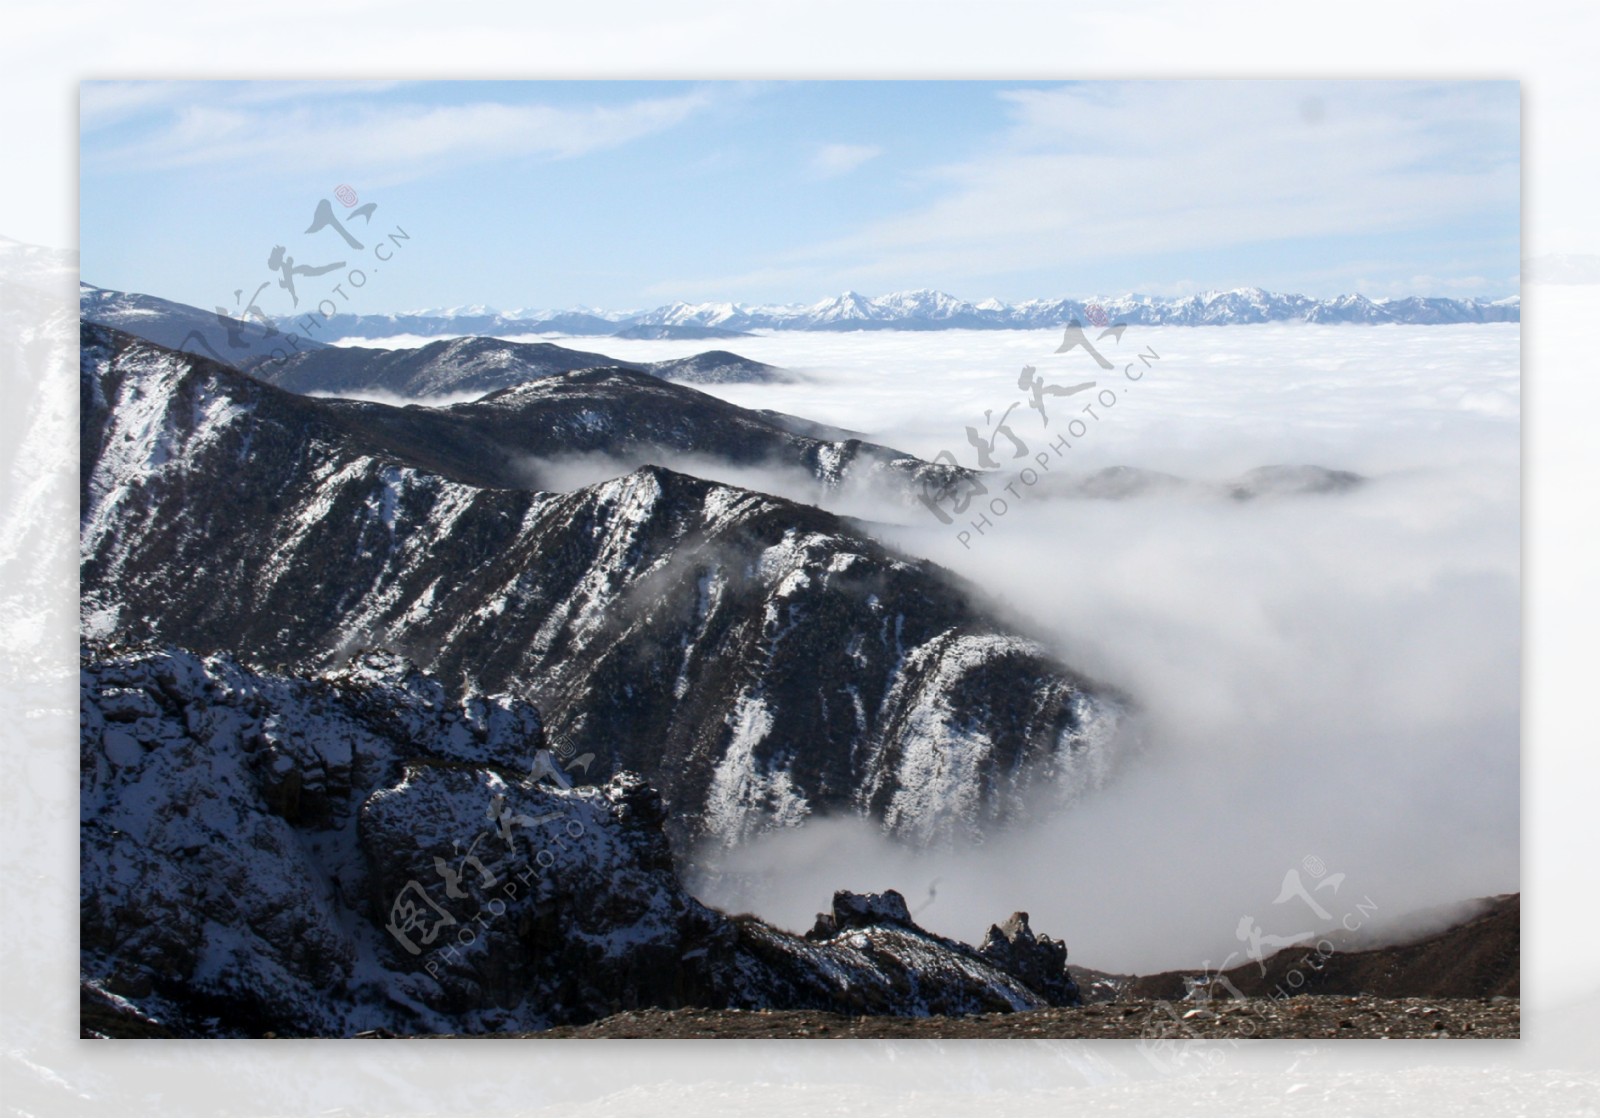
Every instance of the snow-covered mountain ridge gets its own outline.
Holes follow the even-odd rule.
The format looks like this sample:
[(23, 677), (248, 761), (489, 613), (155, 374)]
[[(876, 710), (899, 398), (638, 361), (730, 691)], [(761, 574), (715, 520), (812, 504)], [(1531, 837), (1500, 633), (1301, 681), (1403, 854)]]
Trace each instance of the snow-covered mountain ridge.
[(992, 298), (973, 303), (929, 288), (870, 297), (852, 290), (808, 304), (750, 304), (735, 302), (675, 302), (649, 310), (611, 314), (539, 312), (538, 317), (473, 308), (417, 311), (404, 314), (335, 315), (326, 325), (327, 337), (380, 338), (404, 334), (428, 336), (446, 334), (508, 335), (538, 333), (608, 335), (644, 329), (733, 332), (815, 330), (1035, 329), (1062, 326), (1073, 320), (1094, 325), (1116, 323), (1176, 326), (1210, 326), (1273, 322), (1434, 325), (1520, 321), (1520, 295), (1495, 300), (1411, 296), (1373, 299), (1356, 293), (1321, 299), (1252, 287), (1169, 298), (1132, 294), (1104, 297), (1033, 299), (1011, 304)]
[[(978, 836), (1044, 802), (1061, 804), (1104, 779), (1123, 705), (1115, 692), (1076, 675), (1041, 643), (991, 618), (971, 588), (935, 566), (891, 552), (848, 521), (813, 507), (651, 465), (565, 494), (542, 492), (519, 478), (513, 452), (537, 449), (532, 432), (569, 443), (604, 426), (603, 401), (618, 398), (708, 450), (761, 436), (753, 450), (787, 448), (828, 477), (839, 464), (817, 443), (714, 399), (674, 412), (703, 394), (628, 370), (583, 370), (441, 410), (297, 397), (214, 362), (86, 324), (82, 337), (81, 589), (87, 635), (173, 642), (200, 652), (241, 651), (266, 663), (326, 665), (357, 644), (403, 649), (455, 689), (533, 696), (581, 750), (646, 775), (668, 799), (674, 837), (732, 842), (827, 811), (864, 816), (919, 842)], [(862, 470), (882, 450), (845, 444)]]

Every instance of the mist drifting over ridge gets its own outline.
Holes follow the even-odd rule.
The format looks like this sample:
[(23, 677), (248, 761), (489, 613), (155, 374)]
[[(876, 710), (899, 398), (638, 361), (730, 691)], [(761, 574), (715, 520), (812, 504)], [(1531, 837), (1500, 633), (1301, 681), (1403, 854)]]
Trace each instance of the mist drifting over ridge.
[[(649, 455), (674, 469), (823, 506), (865, 521), (885, 543), (934, 560), (974, 583), (1011, 624), (1046, 641), (1064, 660), (1133, 696), (1139, 711), (1102, 787), (981, 845), (917, 851), (884, 839), (864, 821), (813, 818), (734, 850), (705, 852), (696, 885), (704, 901), (803, 929), (835, 888), (902, 890), (927, 927), (972, 940), (994, 914), (1020, 908), (1072, 945), (1075, 962), (1115, 970), (1146, 971), (1242, 959), (1241, 920), (1282, 938), (1326, 927), (1355, 911), (1368, 932), (1420, 909), (1518, 888), (1519, 555), (1519, 328), (1514, 324), (1366, 329), (1310, 324), (1132, 329), (1104, 349), (1119, 361), (1108, 374), (1077, 353), (1056, 356), (1060, 331), (795, 332), (739, 339), (740, 353), (800, 373), (790, 384), (701, 386), (719, 398), (838, 426), (929, 459), (946, 450), (976, 466), (964, 429), (1004, 415), (1029, 452), (1022, 460), (997, 436), (1000, 485), (1053, 441), (1070, 434), (1071, 452), (1050, 456), (1049, 482), (1125, 465), (1210, 484), (1114, 501), (1071, 497), (1029, 486), (986, 526), (938, 524), (925, 510), (868, 489), (827, 490), (780, 466), (730, 466), (705, 456)], [(1228, 500), (1224, 483), (1261, 466), (1308, 464), (1359, 474), (1366, 482), (1348, 492)], [(1051, 426), (1020, 397), (1016, 371), (1030, 363), (1051, 384), (1094, 378), (1117, 397), (1088, 420), (1078, 398), (1045, 398)], [(564, 490), (628, 472), (638, 456), (528, 461), (530, 484)], [(1312, 856), (1345, 878), (1325, 901), (1331, 922), (1277, 901), (1285, 874)], [(695, 340), (609, 339), (605, 348), (624, 360), (664, 361), (695, 349)], [(1121, 374), (1123, 360), (1144, 351), (1160, 355), (1135, 384)]]
[[(1419, 908), (1518, 888), (1520, 589), (1518, 328), (1513, 325), (1352, 332), (1324, 326), (1128, 331), (1122, 349), (1154, 348), (1161, 362), (1117, 400), (1051, 469), (1079, 474), (1125, 464), (1217, 482), (1261, 465), (1314, 463), (1368, 479), (1351, 492), (1233, 501), (1186, 492), (1113, 501), (1025, 496), (980, 533), (902, 509), (880, 508), (882, 539), (972, 579), (1017, 626), (1042, 636), (1069, 662), (1131, 694), (1139, 706), (1136, 742), (1121, 753), (1111, 782), (1059, 813), (965, 850), (912, 851), (889, 844), (860, 821), (815, 821), (706, 861), (704, 899), (802, 928), (833, 888), (901, 888), (929, 928), (971, 938), (992, 913), (1018, 907), (1067, 939), (1079, 964), (1127, 971), (1216, 963), (1247, 946), (1235, 934), (1246, 916), (1268, 935), (1291, 936), (1325, 924), (1297, 903), (1275, 905), (1285, 874), (1312, 856), (1346, 878), (1324, 901), (1335, 922), (1368, 898), (1368, 929)], [(1055, 332), (1003, 337), (957, 331), (936, 335), (785, 336), (753, 354), (808, 373), (798, 385), (717, 388), (723, 397), (853, 428), (928, 458), (945, 448), (973, 466), (963, 429), (1016, 399), (1015, 369), (1028, 362), (1055, 381), (1075, 380), (1085, 367), (1053, 356)], [(1010, 421), (1032, 453), (1049, 443), (1037, 414), (1018, 409)], [(1079, 408), (1060, 399), (1051, 440)], [(1003, 478), (1011, 451), (997, 440)]]

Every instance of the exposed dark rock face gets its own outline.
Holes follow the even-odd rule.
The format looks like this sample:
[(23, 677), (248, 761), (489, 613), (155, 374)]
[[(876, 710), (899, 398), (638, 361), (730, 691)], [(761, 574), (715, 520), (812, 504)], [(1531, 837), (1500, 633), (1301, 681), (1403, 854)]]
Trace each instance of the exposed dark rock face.
[[(778, 470), (815, 482), (817, 498), (846, 485), (873, 485), (882, 495), (909, 503), (918, 487), (948, 485), (968, 472), (929, 462), (858, 438), (836, 438), (797, 430), (793, 423), (735, 406), (703, 393), (633, 370), (603, 367), (554, 376), (487, 395), (479, 400), (442, 409), (380, 407), (345, 415), (386, 444), (413, 457), (433, 456), (443, 465), (471, 468), (464, 480), (516, 489), (547, 485), (537, 462), (576, 456), (604, 456), (622, 468), (671, 463), (680, 456)], [(360, 405), (327, 403), (347, 410)]]
[(1050, 1006), (1049, 999), (965, 946), (917, 928), (888, 924), (866, 926), (819, 940), (797, 937), (751, 919), (738, 923), (739, 969), (752, 990), (761, 991), (764, 1003), (735, 998), (732, 1009), (770, 1008), (828, 1010), (849, 1014), (910, 1016), (1008, 1013)]
[(512, 342), (488, 337), (469, 337), (437, 342), (414, 349), (389, 350), (360, 347), (326, 347), (268, 360), (259, 359), (241, 366), (258, 378), (297, 393), (356, 394), (365, 392), (417, 398), (498, 391), (559, 374), (594, 368), (622, 369), (682, 383), (765, 383), (791, 379), (782, 369), (720, 350), (656, 362), (628, 362), (551, 343)]
[(783, 370), (724, 351), (712, 351), (688, 357), (646, 363), (619, 361), (603, 354), (576, 350), (551, 343), (511, 342), (493, 338), (471, 337), (437, 342), (414, 349), (389, 350), (359, 347), (327, 347), (270, 359), (256, 359), (241, 366), (257, 378), (297, 393), (351, 394), (380, 393), (416, 398), (495, 392), (556, 375), (592, 368), (621, 369), (683, 383), (761, 383), (791, 379)]
[[(188, 353), (161, 362), (158, 347), (142, 348), (130, 335), (85, 325), (81, 337), (84, 359), (81, 388), (87, 430), (97, 436), (106, 413), (154, 395), (152, 419), (172, 423), (175, 436), (192, 436), (243, 419), (271, 424), (272, 447), (302, 457), (318, 444), (341, 444), (408, 463), (470, 486), (525, 490), (542, 485), (534, 462), (576, 456), (607, 456), (623, 468), (663, 462), (675, 455), (785, 470), (816, 481), (818, 495), (846, 484), (873, 484), (908, 501), (925, 486), (940, 488), (969, 474), (825, 428), (812, 435), (799, 418), (751, 411), (634, 369), (611, 367), (556, 374), (447, 408), (397, 407), (343, 400), (304, 400), (296, 394), (261, 392), (257, 381)], [(218, 414), (167, 417), (175, 393), (190, 401), (202, 396), (214, 402)]]
[(575, 1024), (638, 1007), (800, 1008), (872, 1014), (949, 1014), (1040, 1008), (1053, 1000), (1009, 964), (915, 927), (897, 894), (835, 896), (843, 923), (836, 937), (811, 943), (750, 918), (730, 919), (689, 897), (673, 871), (660, 795), (634, 773), (566, 789), (552, 774), (530, 781), (531, 760), (543, 739), (537, 711), (500, 696), (449, 700), (440, 685), (392, 656), (364, 655), (337, 672), (305, 677), (254, 671), (227, 657), (200, 658), (177, 649), (90, 647), (82, 664), (81, 944), (86, 1028), (145, 1036), (324, 1035), (489, 1032)]
[(862, 433), (816, 422), (807, 419), (768, 409), (760, 409), (756, 414), (768, 421), (792, 433), (827, 442), (845, 443), (854, 440), (866, 442), (868, 437)]
[(1067, 969), (1067, 947), (1063, 941), (1035, 935), (1030, 927), (1027, 912), (1016, 912), (1002, 925), (992, 925), (978, 953), (999, 968), (1022, 979), (1033, 989), (1045, 995), (1053, 1005), (1076, 1005), (1081, 1001), (1078, 989)]
[[(153, 296), (102, 289), (88, 284), (79, 284), (79, 312), (81, 320), (125, 332), (171, 349), (211, 356), (239, 368), (271, 357), (276, 350), (280, 357), (293, 352), (286, 340), (293, 327), (281, 327), (263, 315), (253, 316), (243, 307), (202, 309)], [(293, 346), (312, 351), (324, 349), (323, 342), (297, 337)]]
[(819, 913), (813, 926), (804, 936), (809, 940), (827, 940), (844, 930), (881, 925), (915, 927), (904, 898), (898, 891), (890, 890), (882, 894), (861, 894), (843, 890), (835, 893), (830, 912)]
[(437, 341), (414, 349), (386, 349), (367, 347), (326, 347), (294, 354), (280, 360), (258, 360), (240, 366), (257, 378), (293, 392), (339, 394), (377, 391), (407, 398), (476, 392), (486, 393), (554, 374), (616, 364), (608, 356), (547, 343), (510, 342), (480, 336)]
[(723, 350), (715, 350), (683, 358), (666, 360), (645, 364), (642, 368), (651, 374), (665, 379), (687, 383), (768, 383), (791, 380), (792, 376), (782, 369)]
[(848, 891), (835, 892), (832, 905), (833, 921), (836, 931), (879, 925), (891, 925), (901, 927), (915, 927), (904, 898), (898, 891), (890, 890), (880, 894), (859, 894)]
[[(1067, 670), (1040, 644), (997, 625), (947, 572), (891, 552), (842, 519), (806, 506), (652, 467), (562, 496), (516, 487), (510, 452), (579, 445), (611, 415), (651, 434), (746, 453), (783, 446), (832, 470), (846, 449), (795, 435), (690, 390), (628, 371), (583, 371), (442, 411), (312, 399), (285, 393), (218, 365), (87, 326), (82, 351), (82, 607), (86, 634), (172, 642), (203, 652), (241, 650), (264, 663), (336, 666), (345, 650), (374, 644), (402, 650), (456, 694), (494, 692), (535, 700), (578, 754), (592, 753), (605, 770), (637, 769), (666, 796), (675, 840), (709, 835), (728, 842), (823, 811), (873, 815), (895, 833), (928, 841), (978, 835), (1039, 799), (1059, 803), (1104, 777), (1120, 706), (1116, 696)], [(673, 410), (688, 394), (699, 411)]]

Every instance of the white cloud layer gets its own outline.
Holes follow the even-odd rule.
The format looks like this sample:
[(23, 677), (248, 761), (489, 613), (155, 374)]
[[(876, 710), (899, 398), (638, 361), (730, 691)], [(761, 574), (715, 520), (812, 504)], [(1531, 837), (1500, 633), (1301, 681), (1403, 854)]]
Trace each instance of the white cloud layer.
[[(1244, 949), (1235, 929), (1245, 915), (1274, 936), (1307, 931), (1306, 909), (1274, 904), (1285, 872), (1313, 854), (1346, 876), (1333, 916), (1369, 896), (1381, 924), (1423, 907), (1519, 888), (1519, 327), (1279, 327), (1130, 329), (1120, 347), (1162, 355), (1146, 376), (1123, 396), (1055, 469), (1081, 473), (1125, 463), (1218, 482), (1262, 464), (1309, 463), (1364, 473), (1372, 482), (1353, 493), (1236, 502), (1207, 494), (1122, 501), (1022, 500), (969, 547), (920, 512), (878, 509), (890, 543), (941, 562), (975, 582), (1014, 623), (1046, 637), (1065, 660), (1137, 698), (1143, 747), (1124, 755), (1115, 781), (1069, 810), (975, 848), (910, 852), (857, 821), (821, 821), (775, 836), (719, 864), (735, 876), (702, 880), (706, 900), (803, 927), (836, 888), (901, 889), (916, 906), (938, 882), (923, 919), (936, 930), (971, 939), (1016, 908), (1033, 913), (1034, 927), (1067, 937), (1077, 963), (1111, 969), (1150, 970), (1220, 961)], [(1016, 369), (1030, 361), (1053, 383), (1098, 375), (1053, 355), (1056, 333), (948, 333), (787, 335), (738, 340), (756, 358), (810, 369), (806, 383), (712, 387), (717, 395), (850, 427), (926, 455), (946, 446), (973, 462), (961, 429), (1016, 399)], [(1021, 407), (1012, 423), (1032, 451), (1046, 446), (1038, 416)], [(687, 344), (639, 343), (619, 357), (663, 358)], [(1078, 411), (1056, 401), (1051, 437)]]
[(1012, 124), (988, 152), (932, 171), (935, 202), (797, 255), (849, 269), (859, 283), (922, 274), (1001, 275), (1028, 268), (1066, 267), (1078, 262), (1304, 238), (1369, 234), (1443, 223), (1460, 216), (1516, 212), (1519, 186), (1518, 101), (1510, 83), (1439, 86), (1378, 83), (1229, 82), (1079, 84), (1058, 89), (1008, 91)]
[(883, 153), (880, 146), (836, 143), (822, 146), (813, 157), (811, 166), (814, 174), (820, 177), (829, 178), (846, 174)]
[[(358, 166), (386, 171), (392, 178), (443, 166), (529, 155), (569, 158), (617, 146), (676, 126), (712, 104), (713, 92), (703, 86), (669, 97), (644, 98), (620, 105), (561, 106), (480, 101), (456, 106), (367, 102), (345, 105), (325, 101), (317, 83), (226, 87), (202, 103), (194, 103), (194, 90), (185, 86), (145, 88), (139, 83), (84, 83), (82, 95), (86, 125), (169, 102), (179, 106), (169, 119), (151, 132), (85, 156), (102, 164), (124, 168), (174, 168), (258, 161), (267, 153), (279, 166), (312, 169)], [(349, 93), (371, 89), (365, 83), (347, 83)]]
[[(1063, 276), (1064, 286), (1035, 294), (1065, 295), (1073, 277), (1102, 275), (1128, 261), (1145, 260), (1153, 278), (1141, 291), (1183, 290), (1166, 268), (1209, 268), (1208, 286), (1281, 283), (1264, 276), (1294, 275), (1291, 290), (1305, 290), (1322, 252), (1335, 264), (1329, 290), (1389, 294), (1468, 294), (1515, 285), (1515, 278), (1474, 276), (1484, 263), (1436, 260), (1428, 266), (1463, 271), (1399, 282), (1413, 263), (1371, 262), (1380, 279), (1364, 276), (1339, 245), (1362, 237), (1428, 235), (1430, 244), (1447, 243), (1452, 222), (1478, 229), (1512, 221), (1520, 200), (1519, 97), (1514, 82), (1161, 81), (1072, 84), (1052, 89), (998, 89), (1010, 119), (981, 149), (916, 172), (928, 200), (847, 233), (754, 261), (755, 267), (719, 275), (678, 276), (651, 289), (678, 298), (725, 299), (774, 284), (809, 293), (921, 286), (940, 276), (1000, 282), (1028, 273)], [(1257, 250), (1265, 261), (1231, 273), (1219, 255)], [(1505, 254), (1511, 270), (1515, 230), (1507, 228)], [(1496, 250), (1474, 240), (1479, 256)]]

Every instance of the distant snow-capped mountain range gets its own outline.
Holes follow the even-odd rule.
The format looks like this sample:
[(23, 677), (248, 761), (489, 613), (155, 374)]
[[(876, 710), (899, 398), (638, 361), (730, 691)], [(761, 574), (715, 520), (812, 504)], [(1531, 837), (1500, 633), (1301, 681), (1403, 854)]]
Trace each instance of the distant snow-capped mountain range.
[(630, 332), (638, 336), (726, 337), (755, 330), (860, 330), (1025, 329), (1058, 327), (1071, 321), (1196, 326), (1295, 321), (1329, 323), (1429, 325), (1520, 321), (1520, 296), (1495, 300), (1412, 297), (1373, 300), (1357, 293), (1323, 300), (1251, 287), (1170, 299), (1134, 294), (1105, 298), (1029, 300), (1011, 305), (992, 298), (975, 304), (929, 288), (870, 298), (852, 290), (811, 304), (747, 304), (734, 302), (674, 303), (645, 311), (610, 312), (593, 309), (496, 311), (478, 306), (377, 315), (340, 315), (327, 325), (349, 337), (377, 338), (399, 334), (546, 332), (599, 336)]

